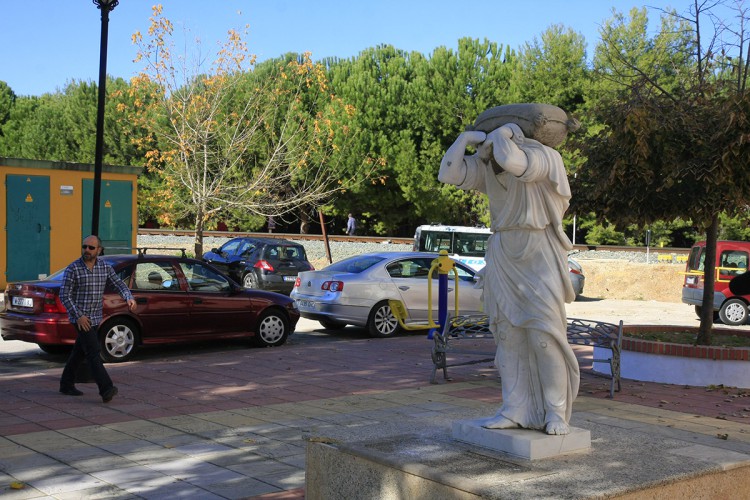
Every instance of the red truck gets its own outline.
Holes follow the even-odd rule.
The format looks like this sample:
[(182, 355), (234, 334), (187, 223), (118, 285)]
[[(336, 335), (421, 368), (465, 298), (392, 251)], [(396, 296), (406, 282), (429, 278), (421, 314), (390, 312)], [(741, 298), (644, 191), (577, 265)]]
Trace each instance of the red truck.
[[(734, 295), (729, 288), (729, 283), (734, 277), (747, 272), (750, 252), (750, 242), (721, 240), (717, 244), (715, 271), (715, 286), (713, 308), (722, 322), (727, 325), (741, 325), (748, 322), (748, 305), (750, 301), (750, 295)], [(700, 315), (700, 310), (703, 301), (705, 249), (705, 240), (695, 244), (691, 249), (687, 262), (681, 302), (695, 306), (696, 314)]]

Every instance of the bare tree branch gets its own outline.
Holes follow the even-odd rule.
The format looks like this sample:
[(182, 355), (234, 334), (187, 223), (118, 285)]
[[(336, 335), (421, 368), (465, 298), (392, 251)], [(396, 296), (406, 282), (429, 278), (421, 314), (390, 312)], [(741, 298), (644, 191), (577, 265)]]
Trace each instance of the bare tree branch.
[(173, 56), (172, 24), (161, 16), (161, 7), (155, 7), (148, 39), (138, 35), (133, 38), (140, 49), (138, 59), (147, 62), (144, 71), (134, 82), (141, 88), (150, 91), (154, 99), (141, 103), (140, 116), (158, 142), (158, 152), (150, 156), (150, 165), (173, 191), (164, 194), (164, 208), (182, 218), (193, 217), (196, 235), (196, 256), (202, 255), (202, 235), (205, 224), (220, 214), (240, 212), (262, 217), (282, 216), (302, 207), (318, 206), (327, 202), (338, 192), (368, 177), (363, 160), (361, 170), (344, 175), (336, 170), (335, 153), (346, 144), (351, 109), (329, 92), (323, 68), (312, 63), (308, 53), (296, 59), (268, 63), (262, 75), (252, 68), (256, 57), (250, 55), (240, 33), (232, 29), (209, 69), (204, 70), (206, 59), (198, 52), (193, 67), (186, 64), (188, 58)]

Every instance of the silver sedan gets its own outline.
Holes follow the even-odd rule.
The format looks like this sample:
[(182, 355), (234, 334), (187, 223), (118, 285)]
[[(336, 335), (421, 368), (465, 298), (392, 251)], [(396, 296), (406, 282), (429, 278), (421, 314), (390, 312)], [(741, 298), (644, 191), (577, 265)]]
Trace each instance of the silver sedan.
[[(290, 295), (296, 302), (302, 317), (319, 321), (325, 329), (338, 329), (350, 325), (366, 327), (371, 337), (390, 337), (400, 332), (401, 328), (389, 305), (389, 300), (400, 300), (404, 305), (408, 314), (408, 323), (425, 323), (428, 318), (428, 275), (433, 261), (437, 258), (437, 254), (420, 252), (378, 252), (359, 255), (334, 263), (320, 270), (299, 273), (296, 283)], [(476, 314), (482, 312), (481, 294), (482, 290), (475, 287), (475, 270), (456, 262), (459, 291), (459, 314)], [(434, 321), (438, 320), (438, 273), (435, 269), (432, 276), (432, 308)], [(456, 280), (452, 271), (449, 275), (449, 314), (454, 315)]]

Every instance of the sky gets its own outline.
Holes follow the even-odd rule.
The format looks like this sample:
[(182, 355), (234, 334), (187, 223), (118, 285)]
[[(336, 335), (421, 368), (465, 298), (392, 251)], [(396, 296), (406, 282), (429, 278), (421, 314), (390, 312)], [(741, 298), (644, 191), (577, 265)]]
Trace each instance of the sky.
[[(292, 52), (311, 52), (314, 61), (329, 57), (354, 58), (363, 50), (382, 44), (389, 44), (406, 51), (416, 51), (428, 56), (440, 45), (456, 50), (459, 38), (487, 39), (517, 50), (552, 25), (561, 24), (582, 34), (587, 40), (589, 58), (599, 37), (598, 30), (614, 9), (626, 13), (633, 7), (673, 7), (682, 13), (687, 10), (690, 0), (491, 0), (479, 2), (453, 0), (162, 0), (163, 15), (174, 23), (176, 34), (189, 33), (184, 39), (190, 43), (198, 37), (204, 53), (226, 39), (228, 29), (249, 27), (248, 48), (261, 61)], [(2, 27), (0, 31), (0, 81), (5, 81), (18, 96), (39, 95), (63, 89), (68, 82), (75, 80), (98, 82), (101, 26), (101, 13), (92, 0), (39, 0), (32, 2), (0, 0)], [(108, 29), (107, 74), (128, 79), (139, 72), (143, 65), (133, 62), (137, 51), (130, 38), (136, 31), (147, 32), (154, 0), (122, 0), (110, 14)], [(658, 11), (649, 16), (656, 25)]]

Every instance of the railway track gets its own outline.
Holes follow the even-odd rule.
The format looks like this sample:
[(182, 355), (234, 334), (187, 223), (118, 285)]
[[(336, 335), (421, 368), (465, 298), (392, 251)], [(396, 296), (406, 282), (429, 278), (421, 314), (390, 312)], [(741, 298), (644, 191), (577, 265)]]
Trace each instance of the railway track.
[[(323, 241), (323, 235), (317, 234), (285, 233), (252, 232), (230, 231), (204, 231), (204, 237), (232, 238), (239, 237), (273, 238), (282, 239), (289, 239), (307, 241)], [(360, 236), (338, 235), (328, 235), (329, 241), (340, 242), (368, 242), (379, 243), (390, 242), (400, 244), (409, 244), (413, 242), (413, 238), (399, 237), (380, 237)], [(172, 229), (154, 229), (138, 228), (138, 235), (186, 236), (193, 236), (193, 230)]]
[[(323, 235), (317, 234), (249, 232), (228, 231), (204, 231), (204, 237), (232, 238), (237, 237), (260, 237), (309, 241), (323, 241)], [(384, 237), (337, 235), (327, 235), (330, 242), (363, 242), (380, 243), (389, 242), (399, 244), (412, 244), (413, 238), (409, 237)], [(574, 245), (574, 249), (580, 251), (641, 252), (645, 253), (647, 248), (643, 247), (605, 245)], [(185, 236), (193, 236), (193, 230), (173, 229), (162, 229), (138, 228), (138, 235)], [(690, 248), (679, 248), (667, 247), (655, 248), (651, 247), (649, 253), (665, 254), (688, 255)]]

